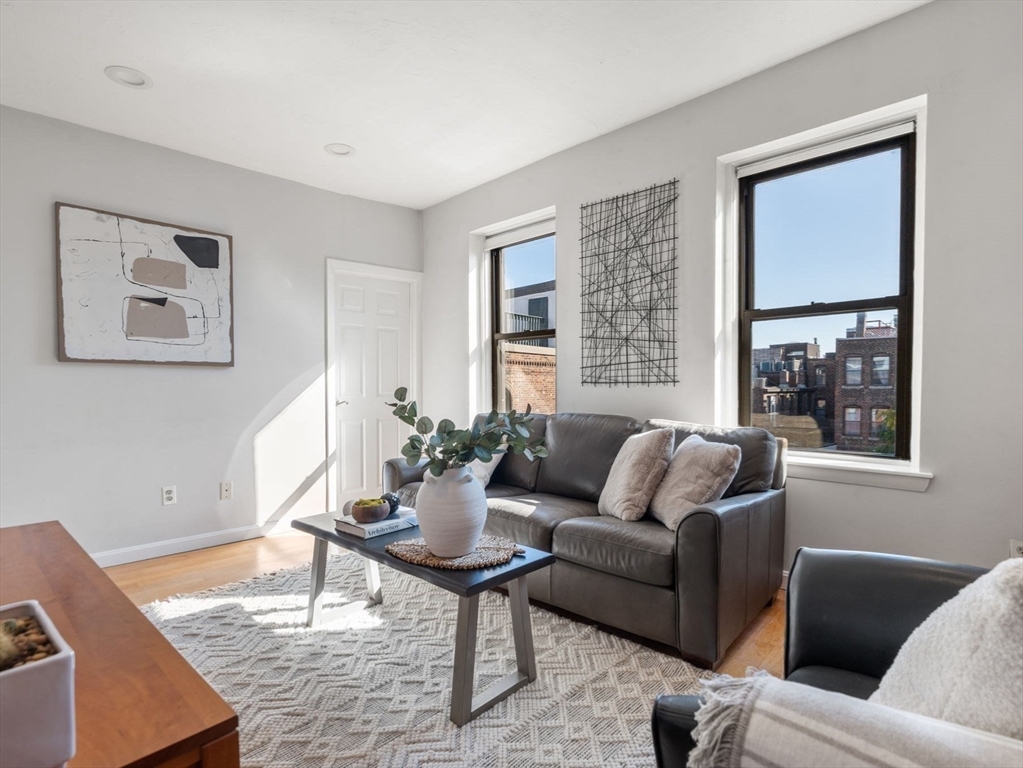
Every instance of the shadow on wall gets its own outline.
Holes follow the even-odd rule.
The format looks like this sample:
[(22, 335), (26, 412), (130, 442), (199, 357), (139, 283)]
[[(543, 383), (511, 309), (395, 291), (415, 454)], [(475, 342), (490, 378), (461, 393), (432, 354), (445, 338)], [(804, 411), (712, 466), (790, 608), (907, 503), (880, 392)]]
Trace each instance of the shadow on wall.
[(325, 383), (322, 367), (318, 366), (299, 379), (299, 383), (309, 375), (319, 374), (252, 437), (256, 520), (267, 535), (290, 529), (290, 521), (295, 518), (323, 513), (325, 509), (327, 468), (333, 464), (333, 458), (324, 460)]

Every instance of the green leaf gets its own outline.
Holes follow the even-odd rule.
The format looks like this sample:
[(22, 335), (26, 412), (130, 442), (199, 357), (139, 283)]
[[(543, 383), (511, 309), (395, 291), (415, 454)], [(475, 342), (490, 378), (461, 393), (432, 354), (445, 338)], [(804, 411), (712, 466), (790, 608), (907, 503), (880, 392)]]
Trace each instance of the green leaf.
[(485, 462), (491, 461), (493, 457), (491, 451), (481, 445), (477, 445), (474, 450), (475, 456), (481, 460)]
[(411, 416), (406, 415), (402, 415), (398, 417), (401, 421), (411, 426), (415, 426), (416, 422), (415, 418)]
[(539, 458), (546, 458), (549, 454), (547, 448), (543, 446), (539, 446), (533, 449), (534, 455)]
[(406, 399), (408, 392), (407, 387), (400, 387), (395, 390), (393, 397), (398, 401), (403, 401)]
[(417, 405), (415, 400), (408, 405), (407, 410), (407, 414), (413, 418), (415, 418), (418, 416)]
[(525, 414), (527, 417), (531, 414), (532, 410), (531, 408), (531, 404), (527, 403)]
[(432, 420), (424, 416), (419, 419), (415, 426), (416, 431), (421, 434), (425, 435), (433, 431), (434, 424), (433, 424)]
[(525, 448), (523, 452), (523, 454), (528, 460), (532, 461), (534, 457), (533, 458), (533, 453), (531, 452), (529, 448)]
[(525, 425), (521, 424), (516, 424), (516, 430), (522, 437), (529, 438), (529, 429)]
[(427, 466), (431, 474), (436, 477), (440, 477), (443, 473), (445, 468), (442, 462), (436, 461), (431, 461)]
[(442, 419), (437, 426), (437, 432), (441, 434), (446, 434), (452, 432), (456, 430), (456, 426), (453, 421), (446, 419)]
[(443, 441), (440, 435), (435, 435), (431, 436), (429, 440), (429, 444), (435, 448), (441, 447)]
[(412, 467), (417, 465), (419, 461), (420, 457), (416, 455), (406, 457), (406, 462), (408, 466)]

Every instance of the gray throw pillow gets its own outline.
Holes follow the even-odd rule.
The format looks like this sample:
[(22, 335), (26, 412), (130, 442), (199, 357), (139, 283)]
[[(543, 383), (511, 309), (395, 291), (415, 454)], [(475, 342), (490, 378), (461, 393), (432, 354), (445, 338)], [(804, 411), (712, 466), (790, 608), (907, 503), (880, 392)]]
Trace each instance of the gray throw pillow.
[(494, 472), (506, 454), (495, 454), (489, 462), (484, 462), (477, 458), (468, 465), (473, 475), (481, 484), (485, 489), (489, 484)]
[(1023, 734), (1023, 560), (1015, 558), (1003, 562), (936, 609), (906, 640), (870, 701), (879, 704), (947, 721), (1020, 740)]
[(598, 501), (598, 511), (601, 515), (614, 516), (627, 521), (637, 521), (645, 515), (652, 496), (660, 483), (671, 458), (675, 433), (670, 429), (661, 429), (631, 436), (625, 440), (615, 459)]
[(741, 449), (735, 445), (707, 442), (697, 435), (690, 435), (676, 450), (660, 484), (653, 496), (650, 506), (651, 515), (674, 532), (687, 513), (698, 506), (720, 499), (735, 476), (741, 460)]

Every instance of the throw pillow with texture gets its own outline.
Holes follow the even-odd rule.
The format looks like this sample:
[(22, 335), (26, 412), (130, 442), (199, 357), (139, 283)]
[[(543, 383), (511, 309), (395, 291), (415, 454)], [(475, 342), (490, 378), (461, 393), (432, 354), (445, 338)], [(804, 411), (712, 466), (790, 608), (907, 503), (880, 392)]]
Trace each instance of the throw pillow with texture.
[(674, 433), (672, 429), (660, 429), (630, 436), (623, 444), (616, 457), (598, 501), (598, 512), (602, 515), (614, 516), (627, 521), (637, 521), (645, 515), (651, 499), (667, 468), (672, 454)]
[(697, 435), (690, 435), (676, 450), (660, 484), (653, 496), (650, 506), (651, 515), (673, 531), (677, 530), (684, 516), (695, 507), (720, 499), (737, 473), (741, 458), (741, 449), (735, 445), (708, 442)]
[(1023, 739), (1023, 655), (1020, 644), (1023, 637), (1023, 559), (1015, 558), (1003, 562), (960, 591), (956, 596), (939, 607), (910, 635), (869, 701), (940, 719), (1019, 740)]
[(475, 460), (469, 464), (469, 468), (474, 476), (481, 484), (485, 489), (488, 485), (494, 472), (499, 464), (506, 454), (501, 453), (493, 456), (490, 462), (484, 462), (479, 459)]

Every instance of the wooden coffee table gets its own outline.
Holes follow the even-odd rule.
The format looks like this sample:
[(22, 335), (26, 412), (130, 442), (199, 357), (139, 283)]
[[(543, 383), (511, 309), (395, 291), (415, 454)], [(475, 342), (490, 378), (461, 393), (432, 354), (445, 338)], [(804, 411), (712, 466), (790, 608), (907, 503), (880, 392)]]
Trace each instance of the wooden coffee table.
[(57, 521), (0, 529), (0, 604), (36, 598), (75, 653), (75, 706), (77, 749), (69, 768), (83, 767), (236, 768), (239, 764), (238, 717), (232, 709), (170, 644)]
[[(450, 718), (456, 725), (462, 726), (535, 679), (537, 675), (531, 629), (526, 575), (554, 563), (556, 559), (552, 554), (524, 546), (525, 554), (504, 565), (472, 570), (447, 570), (415, 565), (396, 558), (385, 551), (386, 544), (422, 536), (418, 528), (367, 539), (337, 532), (332, 516), (325, 514), (292, 521), (292, 527), (315, 536), (314, 544), (307, 624), (311, 627), (326, 619), (383, 602), (378, 565), (383, 564), (458, 595), (458, 605)], [(517, 665), (516, 670), (473, 697), (479, 594), (504, 584), (508, 589)], [(327, 551), (331, 543), (361, 555), (365, 561), (368, 594), (366, 600), (349, 604), (325, 616), (322, 607)]]

